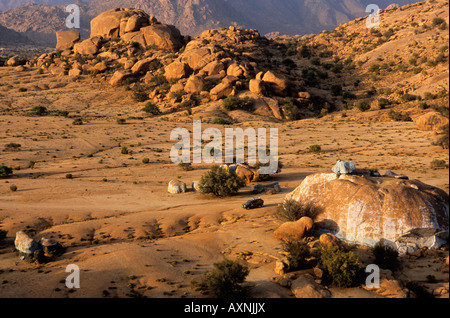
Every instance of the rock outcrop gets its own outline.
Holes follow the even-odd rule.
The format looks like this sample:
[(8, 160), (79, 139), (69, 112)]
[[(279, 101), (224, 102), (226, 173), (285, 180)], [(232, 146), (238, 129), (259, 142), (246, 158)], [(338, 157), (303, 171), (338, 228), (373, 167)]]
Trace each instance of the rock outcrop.
[(352, 175), (343, 175), (339, 177), (335, 174), (318, 173), (309, 176), (292, 192), (287, 195), (285, 199), (292, 199), (321, 208), (315, 226), (350, 242), (372, 245), (383, 239), (393, 244), (401, 236), (416, 228), (433, 228), (439, 231), (448, 232), (449, 228), (448, 213), (449, 213), (448, 194), (442, 190), (425, 184), (416, 180), (405, 180), (389, 178), (376, 178)]
[(286, 222), (281, 225), (278, 229), (274, 231), (274, 238), (287, 242), (288, 241), (300, 241), (312, 228), (315, 222), (311, 218), (307, 217), (303, 217), (298, 220), (294, 222)]
[(421, 116), (416, 119), (416, 124), (418, 129), (424, 131), (438, 131), (442, 130), (445, 126), (449, 124), (449, 119), (438, 112), (429, 112)]
[(56, 49), (59, 50), (63, 50), (71, 48), (75, 45), (74, 44), (80, 40), (80, 34), (78, 31), (70, 30), (68, 31), (58, 31), (56, 34), (57, 42)]

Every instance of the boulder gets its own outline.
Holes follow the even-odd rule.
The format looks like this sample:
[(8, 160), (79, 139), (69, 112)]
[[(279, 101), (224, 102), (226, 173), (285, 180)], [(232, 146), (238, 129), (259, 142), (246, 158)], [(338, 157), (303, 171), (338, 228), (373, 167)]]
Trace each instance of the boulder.
[(69, 70), (68, 75), (72, 77), (76, 77), (82, 75), (82, 70), (78, 68), (71, 68), (73, 69)]
[(177, 194), (186, 192), (187, 190), (186, 184), (178, 180), (171, 180), (168, 185), (168, 192), (173, 194)]
[(325, 233), (320, 236), (319, 240), (321, 244), (327, 247), (339, 247), (340, 240), (334, 235), (330, 233)]
[(209, 63), (201, 70), (206, 74), (206, 75), (211, 76), (220, 74), (220, 72), (225, 71), (225, 65), (221, 62), (217, 61), (213, 61)]
[(312, 228), (315, 222), (311, 218), (307, 217), (303, 217), (298, 220), (293, 222), (286, 222), (281, 225), (278, 229), (274, 231), (274, 235), (276, 239), (284, 241), (300, 241)]
[(251, 79), (249, 83), (249, 91), (256, 95), (264, 96), (266, 92), (266, 89), (263, 81), (255, 79)]
[(109, 82), (111, 86), (115, 87), (120, 86), (125, 79), (130, 78), (134, 75), (133, 74), (132, 71), (128, 70), (119, 70), (115, 72)]
[(101, 45), (101, 38), (99, 37), (94, 37), (85, 40), (81, 42), (75, 43), (74, 48), (74, 52), (75, 54), (86, 55), (94, 55), (98, 53)]
[(336, 164), (332, 169), (332, 171), (338, 175), (344, 174), (342, 175), (351, 174), (356, 170), (356, 167), (354, 163), (352, 162), (347, 162), (339, 160), (338, 160)]
[(189, 65), (183, 62), (177, 61), (175, 61), (165, 67), (165, 71), (164, 75), (168, 81), (173, 80), (177, 80), (188, 77), (191, 73), (192, 75), (192, 70), (189, 66)]
[(20, 64), (21, 64), (21, 60), (20, 60), (19, 56), (16, 55), (16, 56), (11, 57), (6, 63), (7, 66), (16, 66)]
[(199, 94), (203, 89), (203, 87), (205, 83), (202, 77), (200, 76), (191, 76), (187, 81), (185, 86), (184, 89), (187, 93), (195, 94)]
[(104, 63), (103, 61), (98, 63), (94, 66), (94, 70), (98, 71), (99, 72), (105, 72), (108, 68), (105, 62)]
[(443, 232), (438, 230), (434, 228), (418, 228), (410, 230), (408, 233), (399, 237), (395, 242), (398, 250), (399, 254), (410, 254), (414, 252), (419, 249), (425, 248), (430, 249), (438, 249), (444, 245), (448, 242), (448, 232)]
[(255, 174), (256, 173), (253, 169), (246, 165), (238, 164), (237, 166), (236, 164), (236, 169), (234, 172), (238, 177), (249, 183), (254, 180)]
[(211, 97), (213, 100), (217, 100), (225, 98), (230, 95), (233, 91), (233, 86), (228, 82), (222, 82), (218, 84), (218, 85), (211, 89), (210, 93)]
[(287, 79), (283, 76), (274, 73), (270, 71), (269, 71), (264, 74), (262, 81), (268, 83), (270, 87), (273, 92), (274, 93), (281, 96), (284, 96), (289, 86), (289, 83)]
[(139, 31), (135, 31), (137, 32), (132, 32), (123, 34), (121, 37), (122, 40), (127, 43), (139, 43), (144, 49), (147, 45), (147, 41), (146, 43), (143, 33)]
[(239, 78), (239, 77), (243, 76), (244, 72), (244, 70), (241, 66), (236, 63), (232, 63), (227, 69), (227, 75), (232, 76)]
[(131, 69), (132, 73), (136, 75), (137, 74), (142, 74), (147, 73), (150, 69), (153, 62), (158, 61), (154, 58), (147, 58), (145, 59), (140, 60), (133, 65)]
[(364, 289), (375, 292), (377, 294), (387, 298), (408, 298), (408, 292), (402, 285), (399, 281), (394, 278), (391, 271), (384, 269), (380, 269), (380, 283), (379, 288), (368, 288), (366, 285), (362, 285)]
[(149, 19), (146, 15), (142, 14), (138, 14), (131, 16), (128, 20), (126, 24), (124, 32), (126, 33), (138, 31), (141, 28), (149, 25)]
[(175, 27), (171, 25), (157, 24), (141, 28), (141, 31), (148, 46), (154, 45), (161, 49), (169, 51), (177, 51), (184, 45), (184, 41), (179, 30)]
[(424, 131), (438, 131), (442, 130), (445, 126), (449, 124), (449, 119), (438, 112), (429, 112), (421, 116), (416, 119), (416, 124), (418, 129)]
[(57, 42), (56, 49), (59, 50), (65, 50), (73, 47), (75, 43), (79, 41), (80, 39), (80, 34), (78, 31), (72, 30), (68, 30), (70, 31), (60, 31), (56, 32)]
[(416, 180), (402, 180), (390, 178), (376, 178), (364, 176), (318, 173), (309, 176), (292, 192), (287, 195), (285, 199), (292, 199), (319, 209), (318, 215), (315, 226), (333, 234), (339, 238), (352, 242), (373, 246), (382, 239), (393, 245), (398, 238), (417, 228), (433, 228), (447, 233), (449, 229), (448, 219), (449, 207), (448, 201), (449, 197), (445, 191), (425, 184)]
[(40, 245), (42, 246), (44, 253), (45, 256), (50, 257), (61, 255), (64, 251), (64, 250), (61, 244), (54, 240), (43, 237), (40, 240)]
[[(135, 29), (138, 25), (142, 26), (146, 24), (145, 21), (149, 22), (149, 17), (144, 11), (136, 9), (131, 9), (117, 8), (102, 13), (93, 19), (91, 21), (91, 37), (97, 36), (101, 36), (107, 38), (119, 37), (124, 34), (126, 30), (131, 28)], [(127, 23), (133, 17), (133, 22)]]
[(20, 231), (16, 233), (15, 242), (15, 248), (20, 252), (27, 254), (31, 254), (40, 249), (39, 245), (34, 239), (30, 238), (27, 234), (22, 231)]
[(283, 275), (287, 273), (288, 271), (289, 266), (282, 260), (278, 260), (280, 261), (276, 261), (274, 271), (279, 275)]
[(187, 63), (192, 70), (197, 71), (201, 70), (202, 69), (211, 62), (215, 60), (214, 56), (212, 55), (210, 50), (206, 48), (195, 48), (197, 49), (186, 50), (183, 54), (181, 61)]
[(331, 297), (331, 292), (321, 285), (317, 284), (312, 276), (308, 274), (302, 275), (295, 279), (291, 284), (291, 289), (296, 298), (327, 298)]

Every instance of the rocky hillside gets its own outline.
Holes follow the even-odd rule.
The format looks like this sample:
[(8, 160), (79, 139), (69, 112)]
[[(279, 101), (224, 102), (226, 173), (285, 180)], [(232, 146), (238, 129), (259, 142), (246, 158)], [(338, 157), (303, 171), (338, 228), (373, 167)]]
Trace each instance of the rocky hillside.
[[(89, 32), (89, 21), (96, 16), (107, 10), (120, 7), (138, 8), (166, 23), (175, 25), (184, 34), (194, 36), (198, 35), (205, 30), (231, 26), (258, 29), (261, 34), (303, 34), (317, 33), (325, 29), (330, 30), (341, 24), (366, 14), (365, 9), (370, 0), (348, 0), (342, 1), (320, 0), (315, 1), (295, 0), (278, 1), (274, 0), (230, 0), (226, 1), (218, 0), (91, 0), (93, 1), (76, 2), (81, 6), (82, 37), (86, 38)], [(71, 2), (66, 0), (27, 0), (11, 3), (7, 0), (1, 0), (0, 5), (5, 9), (10, 9), (0, 13), (0, 24), (24, 35), (38, 44), (49, 46), (55, 46), (54, 32), (65, 29), (64, 22), (66, 17), (65, 6), (59, 4)], [(390, 4), (391, 0), (378, 1), (379, 6), (383, 8)], [(414, 2), (414, 0), (402, 0), (395, 3), (403, 4)]]
[[(345, 109), (356, 107), (362, 111), (381, 110), (378, 115), (386, 117), (390, 115), (397, 119), (407, 119), (433, 106), (448, 116), (449, 60), (448, 1), (428, 1), (383, 11), (380, 17), (381, 25), (379, 29), (367, 30), (365, 19), (359, 19), (343, 25), (330, 32), (324, 32), (304, 40), (285, 40), (286, 54), (301, 69), (311, 92), (327, 96)], [(391, 108), (401, 109), (404, 116), (392, 113)], [(374, 116), (369, 112), (368, 118)]]
[(290, 39), (268, 40), (255, 30), (232, 27), (209, 30), (194, 38), (185, 37), (173, 26), (161, 23), (141, 10), (117, 9), (103, 13), (92, 21), (91, 39), (76, 43), (79, 37), (67, 32), (59, 33), (59, 50), (39, 57), (31, 63), (56, 75), (77, 77), (88, 75), (104, 80), (113, 86), (123, 86), (137, 103), (149, 104), (148, 113), (155, 115), (166, 114), (181, 120), (190, 120), (195, 116), (223, 122), (236, 122), (243, 118), (259, 117), (268, 120), (294, 120), (316, 116), (338, 116), (369, 120), (411, 121), (432, 110), (437, 114), (431, 121), (439, 124), (439, 129), (448, 122), (448, 44), (448, 3), (443, 0), (406, 6), (381, 12), (382, 28), (369, 31), (366, 27), (364, 18), (342, 25), (335, 30), (300, 40)]

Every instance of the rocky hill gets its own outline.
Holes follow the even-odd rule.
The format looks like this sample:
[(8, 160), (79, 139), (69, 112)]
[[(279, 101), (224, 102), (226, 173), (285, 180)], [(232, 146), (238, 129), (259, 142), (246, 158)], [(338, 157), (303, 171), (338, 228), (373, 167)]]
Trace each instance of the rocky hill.
[[(89, 33), (89, 21), (96, 16), (107, 10), (120, 7), (138, 8), (166, 23), (175, 25), (184, 34), (194, 36), (198, 35), (205, 30), (233, 25), (239, 27), (257, 29), (263, 34), (288, 34), (288, 35), (317, 33), (325, 29), (330, 30), (341, 24), (365, 15), (365, 9), (370, 0), (349, 0), (341, 1), (321, 0), (315, 1), (293, 0), (280, 1), (272, 0), (231, 0), (227, 1), (217, 0), (172, 0), (168, 1), (156, 0), (94, 0), (90, 1), (77, 2), (81, 8), (82, 27), (81, 32), (83, 37)], [(64, 21), (67, 14), (64, 10), (65, 6), (59, 4), (70, 1), (59, 0), (21, 1), (13, 3), (4, 0), (0, 4), (4, 9), (13, 8), (0, 13), (0, 24), (21, 33), (38, 44), (49, 46), (55, 46), (54, 32), (64, 30)], [(382, 9), (392, 2), (391, 0), (377, 2)], [(403, 4), (414, 2), (414, 0), (402, 0), (395, 3)]]
[[(161, 24), (141, 10), (129, 9), (116, 9), (103, 13), (92, 21), (91, 38), (80, 43), (70, 34), (60, 33), (60, 50), (40, 57), (31, 63), (58, 75), (80, 76), (89, 75), (105, 80), (114, 86), (123, 86), (129, 90), (136, 102), (152, 102), (155, 114), (168, 114), (179, 113), (178, 117), (189, 120), (191, 115), (231, 122), (255, 116), (269, 120), (294, 120), (315, 116), (353, 116), (360, 119), (410, 121), (434, 108), (441, 116), (437, 121), (446, 124), (448, 115), (448, 3), (442, 0), (410, 5), (381, 12), (382, 28), (369, 30), (362, 18), (343, 25), (330, 32), (325, 31), (315, 36), (300, 40), (286, 38), (271, 40), (261, 36), (257, 30), (232, 27), (209, 30), (194, 38), (184, 37), (171, 25)], [(218, 101), (230, 96), (226, 103)]]

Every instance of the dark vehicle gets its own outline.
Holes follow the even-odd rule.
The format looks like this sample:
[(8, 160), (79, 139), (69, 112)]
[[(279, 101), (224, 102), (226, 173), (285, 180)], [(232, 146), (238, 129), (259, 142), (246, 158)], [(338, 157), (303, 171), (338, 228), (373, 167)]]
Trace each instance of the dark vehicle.
[(264, 203), (264, 201), (260, 198), (255, 198), (253, 199), (252, 199), (243, 204), (243, 208), (248, 209), (252, 209), (259, 208), (263, 207)]

